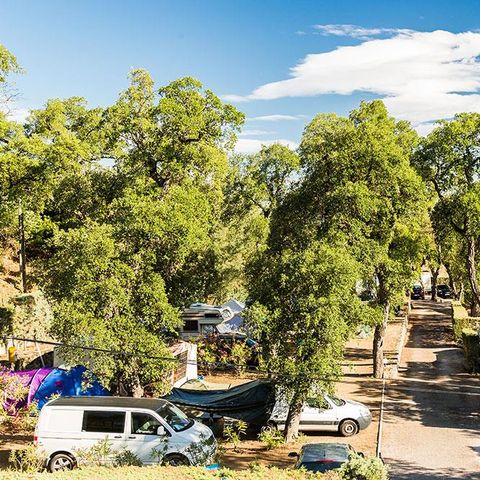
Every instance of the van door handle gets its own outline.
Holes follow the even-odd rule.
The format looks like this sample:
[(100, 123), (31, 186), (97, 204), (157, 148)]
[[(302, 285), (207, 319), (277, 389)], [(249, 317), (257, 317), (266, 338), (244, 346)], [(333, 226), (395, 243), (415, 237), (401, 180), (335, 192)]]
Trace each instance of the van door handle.
[(129, 436), (128, 439), (136, 439), (136, 436)]
[(123, 437), (120, 435), (116, 435), (118, 436), (114, 436), (114, 438), (118, 439)]

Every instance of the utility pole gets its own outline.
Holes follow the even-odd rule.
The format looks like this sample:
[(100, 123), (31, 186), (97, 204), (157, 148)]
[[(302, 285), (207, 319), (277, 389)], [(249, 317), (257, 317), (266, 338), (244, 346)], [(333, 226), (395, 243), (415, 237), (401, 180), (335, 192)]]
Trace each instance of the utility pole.
[(19, 202), (19, 222), (20, 244), (20, 272), (21, 276), (22, 288), (23, 293), (26, 293), (27, 289), (26, 268), (26, 263), (25, 242), (24, 221), (24, 217), (21, 200)]

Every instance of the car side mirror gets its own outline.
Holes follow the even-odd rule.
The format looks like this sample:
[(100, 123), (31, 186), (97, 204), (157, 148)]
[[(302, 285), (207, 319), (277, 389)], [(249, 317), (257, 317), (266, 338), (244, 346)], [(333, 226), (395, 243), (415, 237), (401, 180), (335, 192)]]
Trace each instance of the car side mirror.
[(157, 435), (160, 436), (164, 436), (166, 435), (166, 431), (164, 426), (159, 426), (157, 429)]
[(298, 458), (298, 453), (296, 452), (289, 452), (288, 457), (291, 458)]

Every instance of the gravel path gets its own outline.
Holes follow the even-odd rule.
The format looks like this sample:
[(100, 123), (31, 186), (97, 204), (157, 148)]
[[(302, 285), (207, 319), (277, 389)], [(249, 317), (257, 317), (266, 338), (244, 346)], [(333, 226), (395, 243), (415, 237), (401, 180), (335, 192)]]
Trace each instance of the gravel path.
[(385, 394), (385, 403), (382, 452), (384, 460), (390, 465), (392, 480), (469, 479), (480, 479), (480, 378), (465, 374), (462, 351), (453, 344), (449, 304), (426, 301), (415, 302), (410, 319), (409, 333), (403, 354), (401, 372), (397, 379), (388, 381)]

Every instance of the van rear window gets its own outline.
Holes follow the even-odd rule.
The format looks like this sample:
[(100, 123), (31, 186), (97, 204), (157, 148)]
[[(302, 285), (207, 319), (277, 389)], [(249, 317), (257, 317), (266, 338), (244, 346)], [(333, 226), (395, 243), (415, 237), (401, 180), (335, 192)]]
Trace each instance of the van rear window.
[(109, 411), (84, 411), (83, 426), (82, 430), (88, 432), (115, 433), (123, 433), (125, 426), (125, 412)]

